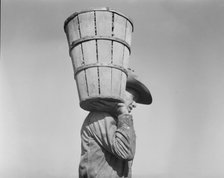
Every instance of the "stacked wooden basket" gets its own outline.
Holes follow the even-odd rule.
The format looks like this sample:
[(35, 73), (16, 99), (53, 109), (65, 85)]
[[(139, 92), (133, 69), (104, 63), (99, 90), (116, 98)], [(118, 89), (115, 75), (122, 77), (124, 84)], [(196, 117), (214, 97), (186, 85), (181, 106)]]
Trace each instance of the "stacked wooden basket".
[(77, 84), (80, 102), (80, 107), (89, 111), (93, 110), (92, 105), (100, 99), (111, 101), (123, 102), (125, 91), (127, 76), (127, 70), (129, 63), (129, 58), (131, 51), (130, 44), (131, 46), (131, 37), (133, 30), (133, 24), (129, 18), (119, 12), (106, 8), (101, 9), (96, 9), (77, 12), (67, 18), (64, 24), (64, 29), (67, 37), (69, 48), (69, 53), (73, 64), (74, 74)]

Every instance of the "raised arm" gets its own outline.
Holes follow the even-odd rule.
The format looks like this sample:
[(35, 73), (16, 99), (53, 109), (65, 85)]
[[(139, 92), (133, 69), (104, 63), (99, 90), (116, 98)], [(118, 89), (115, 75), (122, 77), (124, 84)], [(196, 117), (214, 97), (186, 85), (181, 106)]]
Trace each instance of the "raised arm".
[(105, 149), (113, 154), (119, 158), (127, 160), (131, 160), (134, 158), (136, 142), (136, 138), (134, 129), (133, 124), (132, 115), (128, 114), (129, 113), (124, 114), (120, 114), (116, 119), (118, 120), (116, 120), (110, 115), (106, 113), (98, 112), (94, 112), (89, 115), (89, 122), (87, 128), (89, 132), (96, 141)]

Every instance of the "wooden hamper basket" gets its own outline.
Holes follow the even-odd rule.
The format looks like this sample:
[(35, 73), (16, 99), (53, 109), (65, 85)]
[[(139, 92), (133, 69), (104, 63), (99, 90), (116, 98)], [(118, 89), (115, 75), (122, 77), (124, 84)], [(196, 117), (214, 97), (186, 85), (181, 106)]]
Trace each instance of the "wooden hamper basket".
[(133, 24), (129, 18), (118, 12), (105, 8), (100, 9), (96, 9), (77, 12), (67, 18), (64, 24), (64, 29), (67, 37), (69, 48), (69, 53), (72, 60), (74, 72), (74, 76), (76, 80), (80, 102), (80, 107), (89, 111), (93, 110), (93, 103), (100, 99), (105, 99), (111, 101), (123, 102), (125, 91), (127, 76), (127, 70), (129, 63), (129, 56), (131, 51), (130, 47), (131, 43), (131, 37), (133, 30)]

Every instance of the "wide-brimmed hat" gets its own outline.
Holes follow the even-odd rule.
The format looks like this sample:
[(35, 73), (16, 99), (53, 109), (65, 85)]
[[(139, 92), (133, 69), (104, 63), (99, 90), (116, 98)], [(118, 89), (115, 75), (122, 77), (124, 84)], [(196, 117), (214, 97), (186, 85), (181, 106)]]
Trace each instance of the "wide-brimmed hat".
[(128, 76), (126, 85), (126, 89), (130, 88), (131, 89), (135, 90), (138, 94), (138, 97), (136, 103), (144, 104), (148, 104), (148, 105), (152, 103), (152, 97), (150, 92), (148, 88), (138, 79), (137, 80), (137, 76), (135, 75), (133, 70), (129, 69), (128, 70)]

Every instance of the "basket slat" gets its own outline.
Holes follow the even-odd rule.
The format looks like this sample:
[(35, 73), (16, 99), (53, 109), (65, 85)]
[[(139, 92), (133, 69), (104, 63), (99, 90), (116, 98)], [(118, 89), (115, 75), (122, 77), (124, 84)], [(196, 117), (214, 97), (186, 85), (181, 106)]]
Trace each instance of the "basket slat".
[(95, 97), (99, 96), (99, 92), (98, 77), (97, 68), (90, 68), (86, 70), (86, 73), (88, 82), (89, 96), (91, 97)]
[(114, 14), (114, 36), (123, 40), (125, 40), (126, 28), (126, 19), (116, 14)]
[[(112, 14), (113, 13), (109, 12), (96, 11), (96, 19), (95, 17), (96, 23), (95, 21), (96, 27), (96, 35), (101, 36), (111, 36), (112, 34)], [(106, 67), (99, 67), (99, 72), (100, 80), (99, 78), (100, 86), (100, 95), (103, 96), (107, 96), (109, 92), (110, 94), (111, 88), (111, 82), (107, 82), (111, 80), (111, 72), (110, 68)], [(98, 46), (97, 44), (98, 50), (98, 62), (104, 64), (102, 63), (107, 64), (111, 63), (111, 41), (107, 40), (97, 40)]]
[(113, 57), (113, 62), (114, 64), (122, 66), (123, 60), (123, 45), (117, 42), (113, 42), (113, 55), (112, 59)]
[(85, 72), (84, 70), (80, 72), (76, 75), (76, 79), (79, 93), (80, 101), (86, 100), (88, 97), (88, 92), (89, 94), (88, 87), (87, 85), (86, 85), (88, 81), (86, 81)]
[(96, 26), (97, 32), (96, 34), (100, 36), (111, 36), (112, 34), (112, 14), (113, 13), (109, 12), (96, 11)]
[(90, 41), (88, 42), (82, 43), (83, 47), (84, 59), (85, 64), (89, 64), (96, 63), (97, 61), (96, 46), (96, 42), (94, 41)]
[(94, 18), (94, 13), (92, 12), (88, 12), (90, 13), (85, 13), (78, 15), (79, 19), (80, 29), (81, 33), (81, 37), (90, 36), (96, 35), (95, 34)]
[(119, 70), (116, 69), (112, 71), (112, 96), (116, 97), (120, 97), (121, 80), (121, 76), (120, 78), (122, 72)]
[(125, 39), (128, 44), (131, 45), (131, 39), (132, 35), (131, 37), (132, 31), (132, 26), (130, 22), (128, 21), (127, 20), (126, 33), (126, 39)]
[(73, 61), (74, 65), (73, 68), (74, 66), (74, 70), (82, 65), (83, 59), (82, 50), (81, 49), (81, 45), (79, 45), (71, 51), (71, 57)]
[(73, 18), (75, 19), (72, 19), (70, 23), (66, 26), (66, 32), (68, 33), (66, 33), (69, 46), (73, 43), (72, 42), (80, 38), (79, 31), (78, 19), (77, 18)]
[(123, 98), (124, 98), (125, 91), (126, 89), (126, 85), (127, 77), (125, 73), (121, 72), (121, 82), (120, 93), (120, 97)]
[[(109, 95), (107, 94), (111, 92), (111, 82), (108, 81), (111, 81), (111, 71), (109, 67), (99, 67), (100, 85), (100, 95), (104, 96)], [(98, 59), (99, 63), (106, 64), (112, 63), (111, 62), (111, 41), (105, 40), (98, 40)]]
[(129, 56), (130, 54), (128, 48), (125, 47), (123, 52), (124, 54), (123, 58), (124, 56), (123, 63), (124, 68), (128, 68), (129, 66)]
[[(80, 14), (79, 17), (80, 28), (81, 34), (82, 37), (89, 36), (94, 36), (95, 34), (94, 12), (90, 12), (88, 13)], [(87, 80), (88, 92), (89, 92), (88, 95), (91, 96), (97, 96), (99, 92), (98, 91), (98, 80), (97, 69), (95, 68), (90, 68), (85, 70), (85, 74), (86, 76), (85, 80)], [(83, 49), (84, 61), (85, 65), (93, 63), (97, 61), (96, 56), (96, 46), (95, 41), (90, 41), (82, 43), (83, 47)]]
[[(89, 96), (97, 96), (99, 94), (98, 87), (98, 79), (97, 68), (88, 68), (87, 70), (86, 68), (87, 81), (88, 79)], [(91, 41), (83, 43), (82, 42), (84, 54), (85, 64), (86, 65), (90, 64), (95, 63), (97, 62), (96, 47), (96, 42), (94, 41)], [(93, 30), (92, 33), (94, 33)]]

